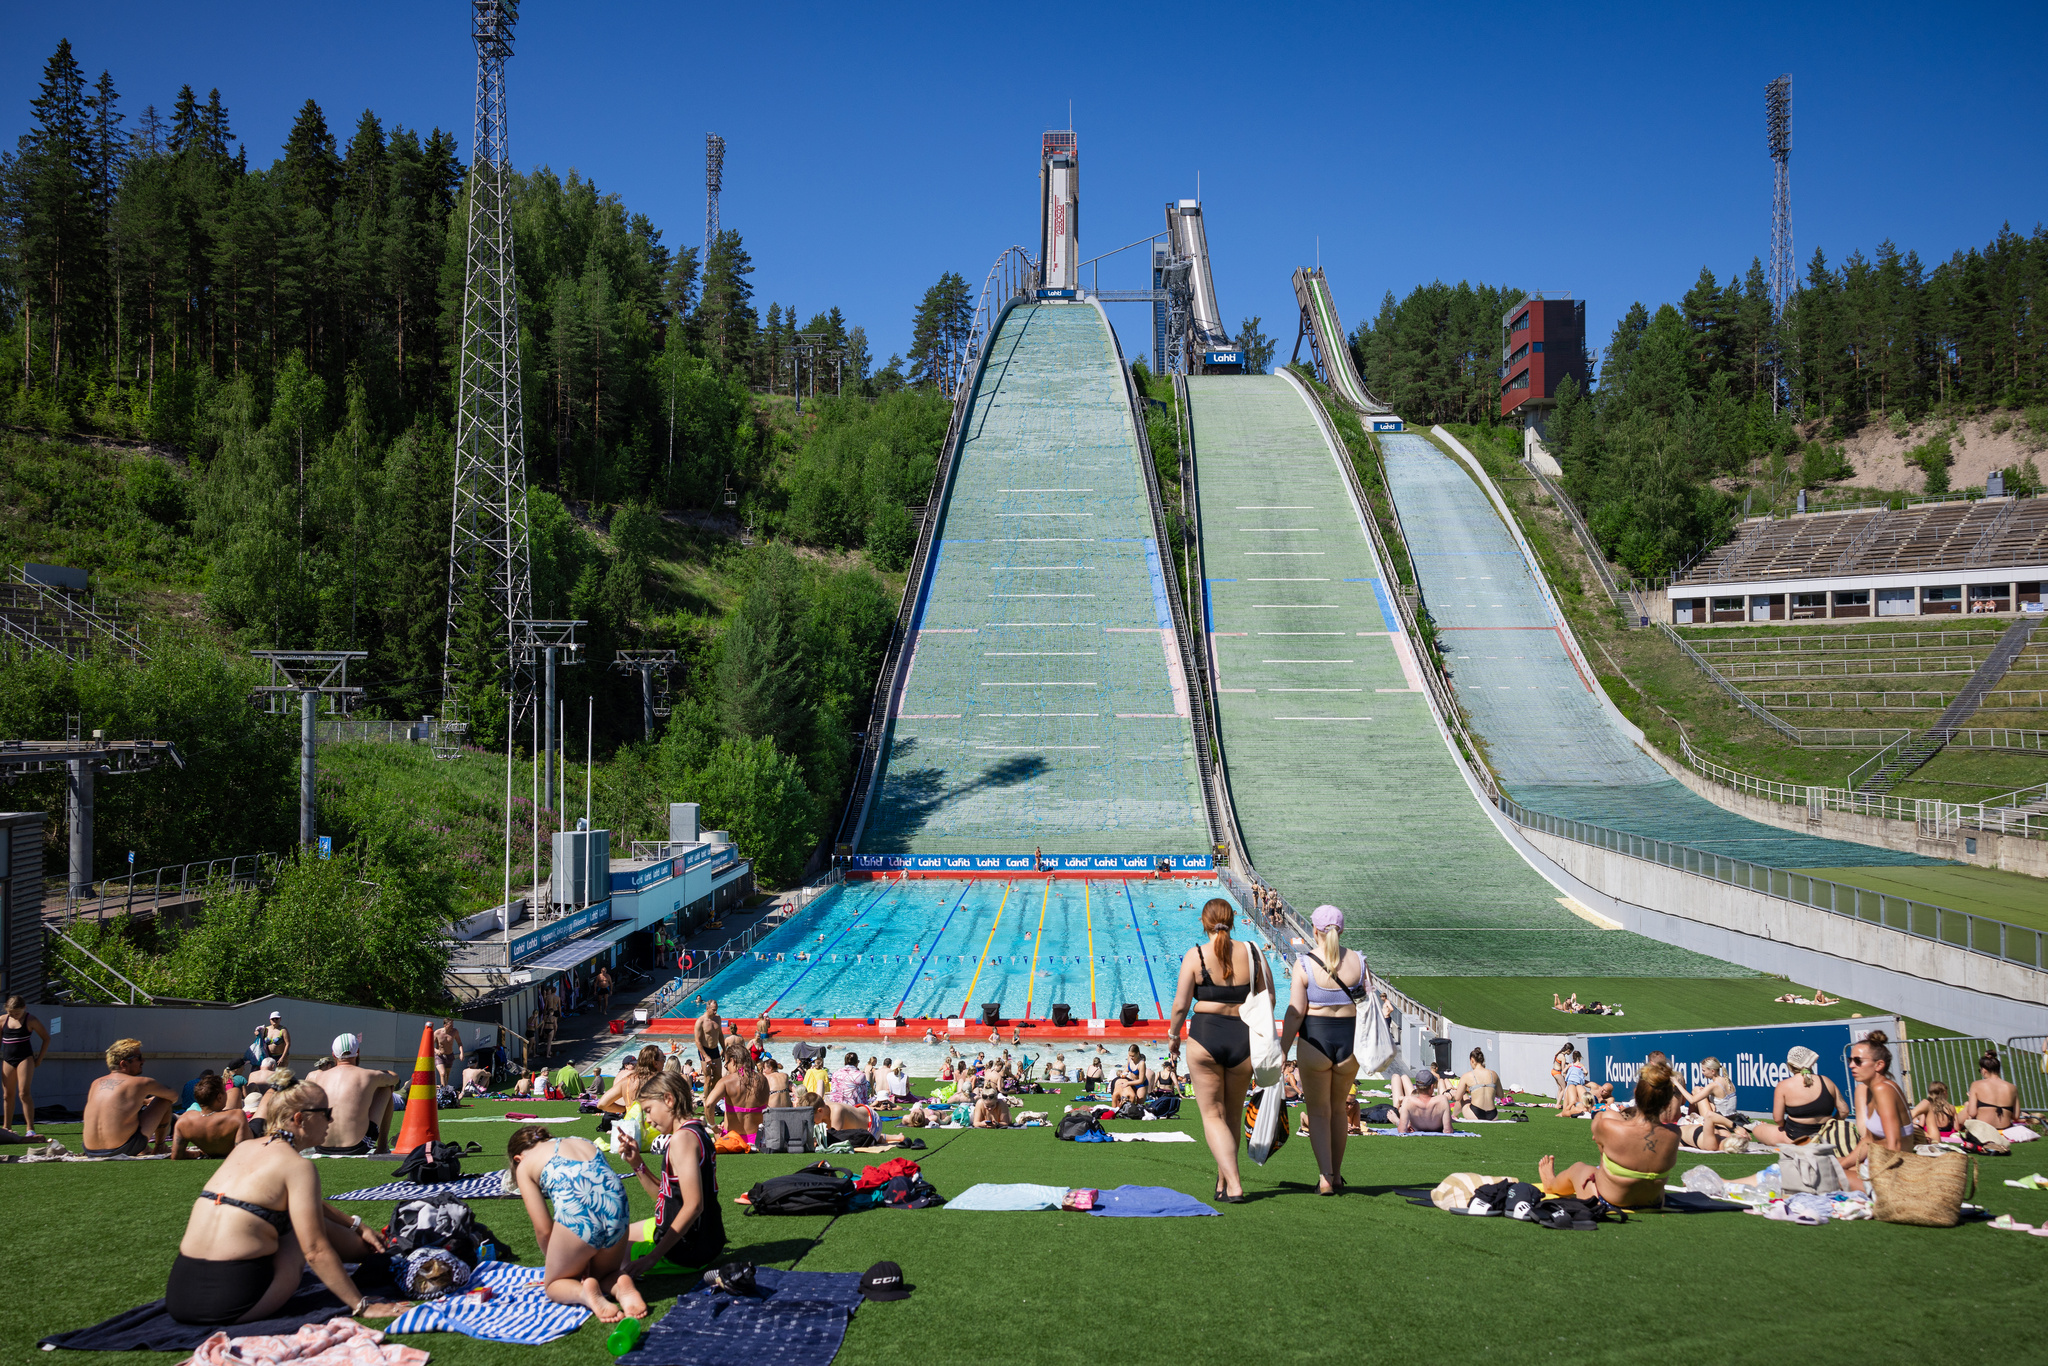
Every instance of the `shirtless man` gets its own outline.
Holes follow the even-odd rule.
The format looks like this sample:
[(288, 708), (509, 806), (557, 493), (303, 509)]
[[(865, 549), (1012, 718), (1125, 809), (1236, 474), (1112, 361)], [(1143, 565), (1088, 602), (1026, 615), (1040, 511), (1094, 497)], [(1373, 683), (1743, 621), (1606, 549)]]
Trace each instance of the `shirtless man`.
[(225, 1157), (235, 1145), (251, 1137), (248, 1120), (242, 1109), (241, 1090), (216, 1076), (202, 1076), (194, 1087), (194, 1108), (179, 1116), (174, 1124), (171, 1156), (173, 1160), (201, 1157)]
[(718, 1014), (717, 1001), (711, 1000), (706, 1002), (704, 1011), (694, 1026), (693, 1037), (709, 1083), (717, 1079), (717, 1068), (722, 1057), (726, 1030)]
[(1462, 1118), (1491, 1121), (1499, 1118), (1499, 1098), (1503, 1090), (1503, 1085), (1497, 1073), (1486, 1066), (1483, 1051), (1475, 1047), (1469, 1055), (1473, 1068), (1460, 1079), (1458, 1095), (1461, 1102), (1456, 1113)]
[(82, 1135), (85, 1156), (140, 1156), (153, 1140), (155, 1153), (164, 1153), (178, 1092), (142, 1074), (142, 1044), (133, 1038), (116, 1041), (104, 1054), (109, 1074), (93, 1084), (87, 1096)]
[(1449, 1133), (1454, 1127), (1453, 1109), (1447, 1099), (1437, 1094), (1437, 1080), (1433, 1073), (1418, 1072), (1415, 1076), (1413, 1093), (1401, 1102), (1396, 1117), (1398, 1133), (1432, 1132)]
[(457, 1066), (461, 1051), (460, 1033), (452, 1017), (444, 1018), (443, 1026), (433, 1032), (432, 1036), (437, 1087), (448, 1086), (452, 1078), (458, 1075)]
[(332, 1049), (335, 1065), (319, 1074), (319, 1082), (333, 1109), (331, 1124), (316, 1151), (332, 1155), (359, 1154), (390, 1151), (389, 1123), (392, 1113), (392, 1092), (400, 1081), (394, 1074), (360, 1066), (361, 1041), (357, 1035), (345, 1032), (333, 1040)]

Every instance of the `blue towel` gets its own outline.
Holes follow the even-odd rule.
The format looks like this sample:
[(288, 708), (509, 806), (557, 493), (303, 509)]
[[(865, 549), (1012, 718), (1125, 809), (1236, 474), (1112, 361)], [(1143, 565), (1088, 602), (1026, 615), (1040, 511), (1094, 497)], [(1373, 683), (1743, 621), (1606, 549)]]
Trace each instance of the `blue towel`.
[(1184, 1217), (1219, 1214), (1216, 1210), (1189, 1195), (1167, 1187), (1126, 1185), (1100, 1191), (1097, 1207), (1091, 1212), (1097, 1216), (1138, 1218), (1151, 1217)]
[(436, 1332), (456, 1332), (481, 1340), (530, 1345), (542, 1344), (576, 1331), (591, 1314), (586, 1307), (560, 1304), (548, 1298), (541, 1284), (542, 1268), (502, 1262), (481, 1262), (472, 1273), (470, 1287), (489, 1286), (494, 1298), (480, 1304), (456, 1297), (419, 1303), (391, 1323), (384, 1331), (394, 1335)]
[(1013, 1184), (980, 1183), (970, 1187), (947, 1202), (945, 1208), (957, 1211), (1013, 1212), (1059, 1209), (1065, 1197), (1068, 1187), (1019, 1183)]
[(351, 1191), (328, 1193), (326, 1198), (333, 1201), (381, 1200), (397, 1200), (444, 1197), (465, 1200), (499, 1198), (502, 1193), (502, 1173), (494, 1171), (449, 1182), (430, 1184), (402, 1181)]
[(862, 1302), (859, 1273), (807, 1273), (758, 1267), (756, 1275), (762, 1298), (734, 1297), (708, 1287), (680, 1296), (668, 1314), (651, 1327), (636, 1350), (617, 1358), (619, 1366), (830, 1366), (842, 1342), (849, 1321)]
[[(220, 1329), (220, 1325), (187, 1325), (171, 1318), (161, 1298), (86, 1328), (50, 1335), (40, 1340), (41, 1347), (93, 1351), (128, 1351), (193, 1352), (204, 1340)], [(305, 1325), (321, 1323), (346, 1314), (348, 1309), (307, 1270), (299, 1290), (272, 1318), (231, 1327), (236, 1336), (272, 1335), (289, 1336)]]

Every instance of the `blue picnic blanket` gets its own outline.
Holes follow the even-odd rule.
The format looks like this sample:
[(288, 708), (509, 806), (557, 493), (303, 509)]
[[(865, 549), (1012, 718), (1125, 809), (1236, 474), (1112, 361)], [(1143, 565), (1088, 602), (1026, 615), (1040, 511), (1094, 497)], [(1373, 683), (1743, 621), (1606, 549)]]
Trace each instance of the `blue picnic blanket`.
[(439, 1332), (454, 1332), (482, 1340), (529, 1345), (545, 1343), (575, 1331), (592, 1315), (586, 1307), (561, 1304), (549, 1299), (542, 1284), (543, 1269), (503, 1262), (482, 1262), (473, 1270), (468, 1288), (489, 1287), (493, 1297), (481, 1304), (456, 1296), (418, 1303), (384, 1329), (391, 1335)]
[(830, 1366), (841, 1344), (849, 1321), (862, 1302), (859, 1273), (809, 1273), (761, 1267), (755, 1272), (763, 1297), (735, 1297), (707, 1286), (679, 1297), (670, 1312), (652, 1326), (635, 1350), (618, 1358), (619, 1366)]
[(1219, 1214), (1217, 1210), (1182, 1192), (1165, 1187), (1125, 1185), (1100, 1191), (1096, 1207), (1092, 1212), (1096, 1216), (1133, 1218), (1154, 1217), (1186, 1217)]
[(428, 1184), (406, 1181), (393, 1182), (359, 1190), (328, 1193), (326, 1198), (335, 1201), (381, 1200), (398, 1200), (428, 1198), (452, 1198), (466, 1201), (503, 1197), (503, 1171), (494, 1171), (449, 1182)]

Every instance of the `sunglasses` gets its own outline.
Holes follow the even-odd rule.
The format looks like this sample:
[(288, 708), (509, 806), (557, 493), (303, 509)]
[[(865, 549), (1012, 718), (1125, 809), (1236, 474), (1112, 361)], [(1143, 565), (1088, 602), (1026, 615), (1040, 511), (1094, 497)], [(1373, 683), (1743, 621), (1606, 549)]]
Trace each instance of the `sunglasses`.
[(299, 1112), (305, 1116), (318, 1115), (326, 1117), (331, 1121), (333, 1114), (332, 1106), (323, 1106), (321, 1107), (306, 1107)]

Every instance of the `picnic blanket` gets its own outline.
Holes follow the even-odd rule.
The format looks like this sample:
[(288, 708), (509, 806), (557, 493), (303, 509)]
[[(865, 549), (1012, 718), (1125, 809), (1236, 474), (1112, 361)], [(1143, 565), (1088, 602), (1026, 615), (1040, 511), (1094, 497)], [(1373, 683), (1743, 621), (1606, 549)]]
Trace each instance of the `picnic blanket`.
[(513, 1198), (513, 1193), (504, 1190), (504, 1171), (492, 1171), (447, 1182), (427, 1184), (410, 1181), (400, 1181), (352, 1191), (327, 1193), (326, 1198), (333, 1201), (395, 1200), (444, 1197), (465, 1200), (500, 1198)]
[(1368, 1131), (1374, 1135), (1390, 1137), (1442, 1137), (1475, 1138), (1481, 1136), (1475, 1132), (1460, 1130), (1447, 1134), (1436, 1131), (1416, 1131), (1405, 1134), (1400, 1133), (1397, 1128), (1372, 1128)]
[(1022, 1183), (978, 1183), (968, 1188), (947, 1202), (945, 1208), (956, 1211), (1014, 1212), (1059, 1209), (1066, 1195), (1068, 1187)]
[(586, 1307), (560, 1304), (546, 1297), (541, 1268), (502, 1262), (482, 1262), (471, 1273), (469, 1288), (489, 1287), (493, 1297), (480, 1303), (464, 1295), (419, 1303), (391, 1323), (385, 1331), (393, 1335), (454, 1331), (480, 1340), (529, 1345), (543, 1344), (576, 1331), (591, 1314)]
[(679, 1297), (669, 1313), (651, 1326), (637, 1349), (618, 1358), (619, 1366), (830, 1366), (843, 1340), (848, 1322), (862, 1303), (859, 1273), (806, 1273), (763, 1266), (755, 1272), (761, 1298), (735, 1297), (707, 1286)]
[(1097, 1216), (1132, 1218), (1165, 1217), (1187, 1217), (1220, 1214), (1217, 1210), (1182, 1192), (1165, 1187), (1125, 1185), (1100, 1191), (1096, 1207), (1091, 1213)]
[[(39, 1347), (91, 1351), (131, 1351), (194, 1352), (217, 1331), (217, 1326), (183, 1324), (170, 1317), (161, 1298), (85, 1328), (54, 1334), (40, 1340)], [(347, 1308), (308, 1270), (297, 1293), (272, 1318), (234, 1326), (241, 1334), (252, 1336), (290, 1336), (301, 1328), (347, 1315)]]
[[(1666, 1213), (1685, 1214), (1720, 1212), (1742, 1212), (1747, 1206), (1731, 1201), (1717, 1199), (1698, 1192), (1667, 1188), (1662, 1209), (1630, 1209), (1629, 1215)], [(1419, 1207), (1434, 1210), (1439, 1207), (1432, 1200), (1432, 1187), (1394, 1187), (1392, 1193)]]
[(1192, 1135), (1182, 1131), (1137, 1133), (1127, 1132), (1111, 1132), (1111, 1139), (1116, 1142), (1187, 1143), (1192, 1143), (1196, 1141)]
[(231, 1338), (227, 1330), (217, 1330), (199, 1346), (186, 1366), (303, 1366), (425, 1366), (429, 1354), (421, 1349), (385, 1343), (385, 1334), (346, 1317), (321, 1324), (308, 1324), (290, 1336), (242, 1334)]

